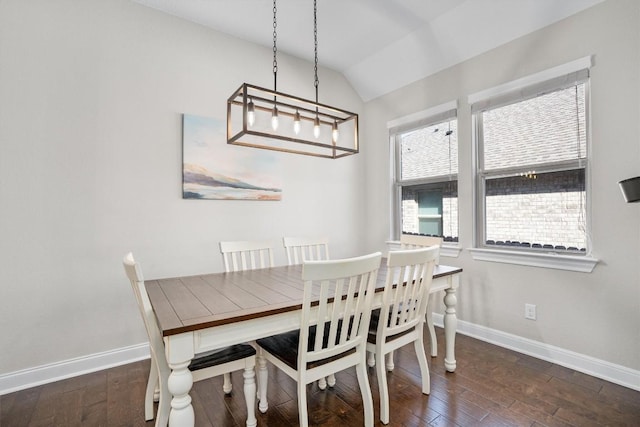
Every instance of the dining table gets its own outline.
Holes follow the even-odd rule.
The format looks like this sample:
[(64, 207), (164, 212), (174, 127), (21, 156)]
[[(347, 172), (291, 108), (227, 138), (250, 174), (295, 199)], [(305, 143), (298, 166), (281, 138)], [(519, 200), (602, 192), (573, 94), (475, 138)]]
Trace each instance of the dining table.
[[(302, 265), (294, 265), (242, 271), (205, 274), (150, 280), (144, 281), (165, 345), (165, 355), (171, 371), (168, 383), (168, 389), (172, 396), (169, 423), (171, 427), (193, 426), (195, 421), (190, 392), (193, 382), (188, 366), (196, 354), (298, 329), (300, 325), (303, 293)], [(462, 271), (459, 267), (435, 265), (430, 293), (444, 291), (445, 370), (453, 373), (456, 369), (455, 348), (457, 290)], [(383, 257), (379, 271), (373, 305), (380, 306), (386, 275), (386, 259)], [(266, 399), (260, 399), (259, 407), (262, 413), (267, 409)]]

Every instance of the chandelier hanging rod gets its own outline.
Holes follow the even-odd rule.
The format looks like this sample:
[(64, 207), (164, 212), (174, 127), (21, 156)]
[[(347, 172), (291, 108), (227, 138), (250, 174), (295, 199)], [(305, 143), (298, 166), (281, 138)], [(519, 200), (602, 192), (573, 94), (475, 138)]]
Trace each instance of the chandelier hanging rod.
[[(315, 110), (305, 109), (288, 104), (277, 102), (278, 108), (283, 106), (291, 108), (300, 112), (299, 119), (303, 121), (314, 122), (316, 114)], [(318, 113), (317, 115), (320, 123), (329, 126), (335, 123), (339, 124), (349, 119), (323, 113)], [(279, 115), (288, 117), (295, 118), (295, 112), (293, 113), (279, 109)], [(270, 112), (274, 109), (271, 107), (263, 107), (255, 104), (255, 110), (266, 112)], [(250, 97), (254, 100), (272, 102), (274, 101), (262, 98)], [(242, 102), (232, 100), (232, 105), (243, 106)], [(314, 115), (311, 117), (301, 114), (304, 112), (310, 113)], [(277, 96), (281, 96), (279, 92)], [(322, 118), (328, 118), (328, 120)]]
[[(304, 109), (279, 102), (277, 102), (279, 115), (294, 118), (296, 113), (291, 113), (280, 109), (281, 106), (284, 106), (299, 110), (301, 114), (304, 111), (305, 112), (313, 113), (314, 117), (309, 117), (302, 114), (300, 115), (299, 119), (305, 121), (314, 122), (316, 112), (313, 110)], [(339, 124), (346, 120), (336, 116), (319, 113), (318, 114), (320, 124), (330, 125), (334, 124), (335, 121)], [(260, 105), (256, 105), (255, 110), (266, 112), (271, 112), (273, 108), (258, 106)], [(235, 105), (241, 106), (243, 102), (233, 101), (231, 102)], [(253, 100), (264, 100), (268, 101), (270, 100), (252, 97)], [(327, 117), (331, 120), (323, 120), (322, 117)], [(280, 96), (280, 93), (277, 94)]]
[[(249, 89), (255, 89), (277, 98), (277, 102), (269, 98), (246, 94), (248, 97), (255, 101), (256, 100), (264, 102), (266, 104), (281, 106), (308, 113), (314, 116), (317, 114), (322, 117), (326, 117), (332, 120), (343, 121), (346, 117), (355, 115), (355, 113), (343, 110), (324, 104), (308, 100), (303, 98), (264, 88), (252, 84), (246, 83), (229, 99), (236, 98), (244, 94), (242, 90), (245, 85)], [(302, 103), (313, 106), (310, 108), (281, 101), (283, 98)], [(255, 108), (269, 113), (273, 108), (269, 108), (256, 106)], [(231, 101), (237, 105), (242, 105), (241, 101)], [(316, 111), (316, 107), (321, 108), (326, 111)], [(329, 113), (334, 112), (334, 114)]]
[[(300, 119), (305, 120), (314, 121), (316, 113), (316, 111), (314, 110), (296, 106), (279, 101), (275, 103), (278, 107), (279, 114), (285, 116), (294, 117), (296, 113), (290, 113), (279, 109), (282, 107), (286, 107), (297, 110), (301, 113)], [(320, 119), (320, 122), (326, 124), (332, 124), (336, 120), (339, 124), (347, 119), (326, 113), (318, 112), (317, 114)], [(274, 107), (263, 107), (255, 104), (255, 110), (266, 112), (271, 112)], [(251, 99), (255, 101), (263, 101), (267, 103), (274, 104), (273, 101), (266, 98), (262, 98), (251, 96)], [(241, 106), (243, 103), (239, 101), (232, 101), (233, 104)], [(309, 117), (302, 115), (303, 112), (312, 114), (314, 117)], [(282, 93), (276, 92), (278, 97), (282, 96)], [(330, 121), (322, 120), (323, 117), (330, 119)]]

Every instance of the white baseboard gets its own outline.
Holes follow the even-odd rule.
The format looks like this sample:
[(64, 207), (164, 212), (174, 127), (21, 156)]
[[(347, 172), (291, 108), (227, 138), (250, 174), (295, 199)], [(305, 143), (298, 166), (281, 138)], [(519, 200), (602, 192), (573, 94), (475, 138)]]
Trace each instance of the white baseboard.
[(67, 360), (37, 367), (0, 375), (0, 395), (6, 394), (28, 388), (52, 382), (125, 364), (140, 360), (146, 359), (150, 357), (149, 347), (148, 343), (135, 345)]
[[(457, 332), (484, 341), (544, 360), (636, 390), (640, 391), (640, 371), (635, 370), (571, 351), (464, 321), (458, 319), (457, 326)], [(149, 358), (149, 348), (148, 343), (136, 345), (113, 350), (23, 370), (6, 374), (0, 375), (0, 395), (6, 394), (28, 388), (145, 359)], [(434, 324), (443, 327), (443, 314), (433, 313)]]
[[(544, 360), (617, 384), (640, 391), (640, 371), (622, 366), (547, 344), (467, 322), (458, 319), (457, 326), (457, 332), (487, 342)], [(433, 322), (438, 326), (443, 327), (443, 314), (433, 313)]]

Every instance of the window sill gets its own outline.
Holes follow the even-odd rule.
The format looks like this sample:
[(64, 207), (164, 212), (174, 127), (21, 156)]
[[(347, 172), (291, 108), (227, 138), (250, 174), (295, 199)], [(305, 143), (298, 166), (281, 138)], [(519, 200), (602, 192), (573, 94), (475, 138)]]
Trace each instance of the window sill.
[[(462, 248), (456, 244), (452, 244), (447, 242), (444, 242), (441, 247), (439, 252), (440, 256), (458, 258), (460, 252), (461, 252)], [(401, 248), (400, 241), (386, 241), (387, 244), (390, 250), (398, 250)]]
[(599, 260), (588, 256), (578, 256), (564, 255), (552, 253), (536, 253), (489, 249), (470, 248), (469, 250), (474, 260), (513, 264), (555, 269), (588, 273), (591, 273)]

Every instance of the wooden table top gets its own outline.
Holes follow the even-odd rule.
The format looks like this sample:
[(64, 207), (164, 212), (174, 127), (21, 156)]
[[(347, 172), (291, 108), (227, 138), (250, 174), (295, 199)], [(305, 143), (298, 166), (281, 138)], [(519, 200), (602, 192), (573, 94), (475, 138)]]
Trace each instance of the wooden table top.
[[(227, 273), (219, 273), (144, 281), (163, 336), (168, 336), (261, 317), (301, 309), (303, 294), (302, 265), (294, 265)], [(462, 268), (439, 265), (434, 270), (434, 279), (460, 273)], [(386, 260), (383, 259), (378, 275), (377, 290), (383, 290), (386, 274)]]

